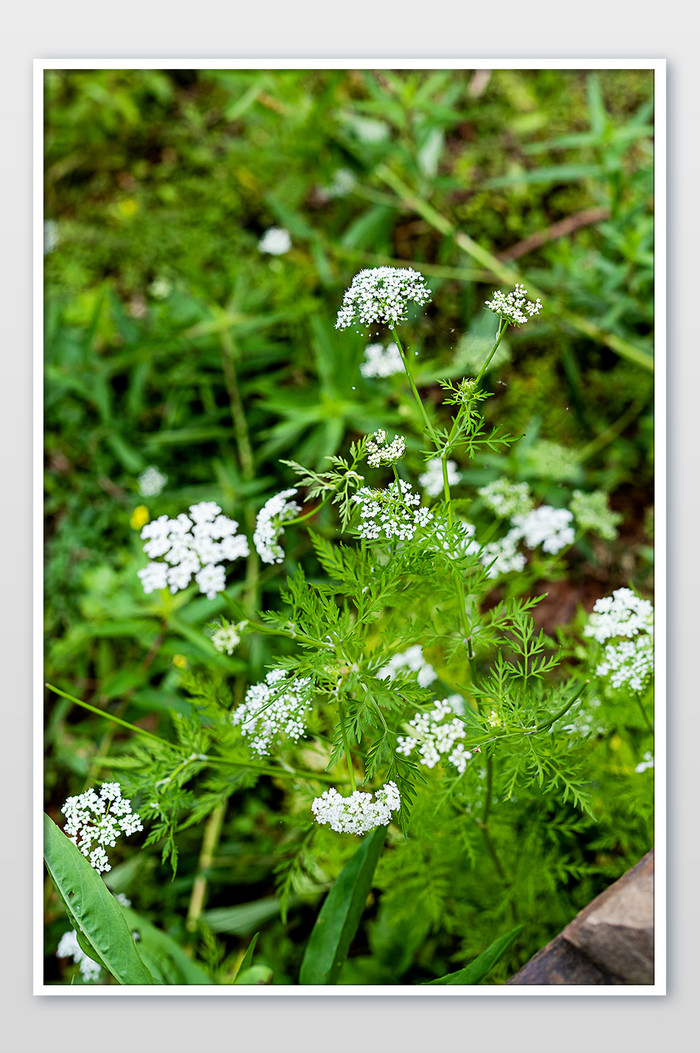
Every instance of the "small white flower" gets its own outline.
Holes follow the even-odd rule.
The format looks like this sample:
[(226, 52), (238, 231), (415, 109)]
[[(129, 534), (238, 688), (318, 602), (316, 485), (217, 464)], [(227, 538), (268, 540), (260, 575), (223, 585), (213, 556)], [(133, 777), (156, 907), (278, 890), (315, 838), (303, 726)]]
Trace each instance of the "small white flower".
[(514, 533), (518, 533), (528, 547), (534, 550), (539, 544), (546, 553), (555, 554), (575, 541), (575, 532), (570, 525), (573, 520), (573, 515), (569, 510), (546, 505), (542, 505), (524, 515), (516, 515), (511, 519), (515, 529)]
[(420, 687), (427, 687), (437, 679), (438, 675), (433, 668), (425, 659), (420, 645), (413, 645), (403, 652), (395, 655), (376, 674), (377, 678), (392, 680), (396, 673), (404, 669), (417, 672), (417, 681)]
[(489, 578), (495, 578), (503, 574), (524, 569), (526, 562), (525, 556), (517, 549), (520, 533), (517, 529), (511, 531), (502, 538), (484, 545), (481, 551), (480, 558)]
[(56, 955), (60, 958), (72, 957), (74, 963), (78, 965), (83, 979), (87, 983), (97, 981), (101, 973), (101, 966), (87, 955), (79, 945), (76, 931), (72, 930), (63, 934), (58, 945)]
[(365, 348), (364, 355), (365, 360), (360, 366), (360, 370), (363, 376), (370, 378), (374, 377), (385, 378), (394, 374), (406, 372), (398, 347), (395, 343), (390, 343), (385, 346), (379, 343), (372, 343)]
[(152, 560), (163, 556), (165, 563), (152, 562), (137, 572), (146, 593), (168, 586), (173, 594), (188, 587), (193, 576), (203, 594), (212, 599), (225, 588), (225, 570), (221, 564), (223, 560), (231, 562), (249, 554), (249, 546), (246, 537), (236, 534), (238, 523), (222, 515), (220, 506), (214, 501), (204, 501), (189, 507), (189, 516), (181, 512), (175, 520), (163, 515), (144, 526), (140, 536), (145, 541), (144, 552)]
[(355, 325), (365, 328), (383, 324), (392, 329), (406, 319), (410, 302), (423, 307), (431, 300), (431, 294), (422, 275), (411, 268), (382, 267), (365, 269), (357, 273), (345, 294), (337, 317), (335, 329), (343, 329)]
[(641, 633), (653, 634), (654, 614), (652, 603), (638, 596), (629, 588), (621, 588), (613, 591), (612, 595), (598, 599), (594, 604), (593, 611), (584, 630), (584, 635), (595, 639), (601, 644), (610, 639), (622, 636), (633, 637)]
[(527, 300), (527, 290), (522, 284), (516, 283), (513, 292), (505, 294), (501, 291), (495, 291), (492, 301), (486, 301), (485, 306), (494, 313), (507, 320), (509, 324), (516, 326), (524, 325), (530, 318), (539, 314), (542, 307), (541, 299), (537, 298), (534, 302)]
[(139, 492), (143, 497), (149, 497), (156, 496), (161, 493), (168, 479), (168, 476), (159, 471), (156, 467), (151, 465), (146, 468), (139, 476), (137, 481)]
[(649, 769), (654, 769), (654, 759), (653, 754), (648, 750), (643, 756), (642, 760), (635, 768), (635, 773), (641, 773)]
[[(432, 711), (416, 713), (408, 723), (409, 736), (397, 736), (397, 752), (409, 756), (416, 748), (420, 760), (426, 767), (433, 768), (444, 757), (462, 774), (465, 770), (467, 762), (473, 756), (470, 751), (465, 750), (461, 741), (465, 736), (464, 724), (453, 715), (458, 712), (451, 698), (444, 700), (435, 700)], [(463, 701), (460, 696), (456, 696), (463, 705)]]
[(358, 537), (367, 540), (389, 539), (410, 540), (419, 528), (425, 527), (434, 515), (425, 507), (420, 507), (420, 496), (413, 492), (411, 485), (402, 479), (381, 490), (362, 486), (352, 497), (353, 503), (357, 505), (361, 521), (357, 529)]
[(273, 226), (267, 230), (258, 243), (258, 248), (261, 253), (265, 253), (273, 255), (280, 255), (284, 254), (290, 250), (292, 243), (289, 232), (283, 228)]
[(281, 563), (284, 558), (284, 552), (278, 540), (284, 532), (284, 522), (296, 517), (302, 508), (297, 502), (287, 500), (297, 493), (295, 487), (280, 492), (268, 500), (258, 514), (253, 540), (257, 551), (262, 561), (268, 563)]
[(388, 444), (386, 433), (383, 429), (378, 429), (366, 443), (368, 465), (372, 467), (388, 466), (393, 464), (402, 458), (405, 452), (406, 444), (404, 438), (396, 435), (392, 441)]
[[(443, 469), (441, 458), (431, 458), (426, 463), (426, 470), (418, 477), (418, 481), (428, 496), (435, 497), (442, 493), (444, 489)], [(449, 458), (446, 463), (448, 484), (451, 487), (457, 485), (461, 479), (461, 474), (457, 470), (457, 463)]]
[(143, 829), (139, 814), (132, 811), (131, 802), (122, 797), (120, 783), (103, 783), (98, 794), (92, 787), (82, 794), (68, 798), (61, 809), (66, 819), (64, 831), (99, 874), (112, 869), (104, 847), (115, 847), (118, 836), (127, 835)]
[(356, 790), (349, 797), (342, 797), (335, 788), (331, 788), (312, 801), (311, 809), (315, 820), (322, 825), (329, 825), (336, 833), (349, 833), (360, 836), (380, 826), (387, 826), (391, 822), (392, 814), (400, 809), (401, 803), (400, 794), (395, 782), (388, 782), (373, 794)]
[(217, 651), (231, 655), (240, 643), (240, 631), (248, 623), (242, 622), (235, 625), (226, 623), (217, 627), (211, 637), (212, 643)]
[(275, 669), (267, 674), (264, 682), (251, 686), (246, 693), (244, 701), (232, 714), (231, 720), (234, 725), (240, 725), (242, 734), (249, 738), (250, 749), (262, 756), (269, 754), (272, 746), (279, 745), (283, 735), (296, 741), (306, 733), (305, 713), (311, 709), (311, 679), (306, 677), (291, 677), (285, 670)]

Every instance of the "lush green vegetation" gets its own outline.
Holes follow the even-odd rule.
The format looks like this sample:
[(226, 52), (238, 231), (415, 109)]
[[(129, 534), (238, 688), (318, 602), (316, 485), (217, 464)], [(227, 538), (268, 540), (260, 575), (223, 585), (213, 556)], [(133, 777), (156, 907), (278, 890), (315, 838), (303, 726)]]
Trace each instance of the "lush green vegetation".
[[(335, 983), (420, 984), (459, 971), (489, 948), (488, 973), (446, 982), (502, 982), (651, 846), (653, 770), (636, 770), (652, 746), (649, 700), (595, 675), (598, 652), (582, 633), (595, 600), (625, 586), (648, 598), (653, 588), (653, 82), (648, 71), (71, 70), (46, 73), (46, 94), (46, 680), (67, 694), (46, 692), (46, 810), (60, 827), (63, 801), (101, 782), (119, 781), (142, 815), (165, 779), (163, 805), (139, 833), (113, 851), (106, 885), (132, 899), (129, 927), (140, 931), (146, 965), (161, 983), (317, 982), (306, 949), (324, 898), (361, 842), (311, 822), (313, 794), (348, 777), (341, 742), (319, 714), (311, 738), (282, 753), (282, 764), (328, 778), (319, 789), (251, 756), (227, 716), (274, 663), (297, 669), (298, 643), (260, 631), (246, 636), (231, 656), (214, 649), (207, 627), (264, 611), (327, 625), (298, 582), (345, 614), (367, 567), (324, 545), (361, 549), (331, 503), (284, 531), (284, 564), (261, 564), (254, 550), (213, 600), (195, 590), (144, 593), (137, 571), (147, 563), (139, 533), (145, 522), (215, 500), (251, 539), (259, 510), (278, 490), (299, 486), (306, 514), (318, 500), (289, 462), (320, 474), (378, 428), (407, 437), (402, 470), (414, 485), (425, 468), (427, 426), (448, 429), (454, 413), (439, 382), (478, 376), (499, 326), (483, 302), (521, 280), (545, 307), (527, 326), (507, 330), (483, 378), (482, 423), (520, 440), (453, 451), (461, 476), (450, 503), (488, 541), (504, 529), (477, 491), (497, 479), (527, 485), (535, 503), (569, 509), (575, 491), (608, 495), (611, 529), (581, 529), (564, 551), (531, 553), (523, 570), (479, 581), (475, 562), (459, 566), (494, 634), (506, 604), (525, 604), (549, 654), (561, 650), (524, 701), (501, 685), (518, 720), (546, 723), (546, 695), (591, 678), (581, 704), (555, 726), (541, 778), (512, 751), (490, 779), (487, 744), (461, 781), (439, 766), (414, 781), (414, 800), (387, 834), (366, 877), (369, 899), (343, 906), (357, 929)], [(385, 265), (414, 268), (426, 278), (433, 300), (400, 331), (424, 408), (420, 409), (402, 372), (381, 379), (361, 373), (368, 337), (333, 328), (344, 293), (357, 270)], [(420, 641), (447, 694), (469, 685), (480, 735), (492, 717), (483, 687), (498, 665), (487, 639), (475, 662), (446, 648), (434, 615), (455, 603), (440, 591), (448, 572), (433, 562), (404, 568), (409, 577), (387, 585), (383, 610), (397, 653)], [(47, 880), (46, 979), (71, 983), (76, 969), (55, 950), (69, 923), (54, 885)], [(410, 676), (399, 683), (406, 721), (426, 699)], [(272, 226), (288, 230), (292, 247), (277, 256), (258, 245)], [(145, 496), (138, 477), (152, 465), (168, 478), (160, 493)], [(219, 750), (227, 764), (212, 770), (180, 759)], [(368, 618), (363, 639), (370, 651), (387, 644)], [(373, 734), (357, 717), (357, 763)], [(318, 653), (308, 652), (303, 672), (319, 676)]]

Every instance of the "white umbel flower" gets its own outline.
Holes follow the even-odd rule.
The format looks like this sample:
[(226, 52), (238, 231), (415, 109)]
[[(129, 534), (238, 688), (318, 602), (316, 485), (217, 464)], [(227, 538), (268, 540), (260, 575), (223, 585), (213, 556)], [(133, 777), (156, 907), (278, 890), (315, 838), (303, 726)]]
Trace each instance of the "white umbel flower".
[[(473, 754), (464, 748), (462, 741), (465, 736), (464, 723), (455, 717), (456, 709), (451, 699), (436, 700), (432, 710), (427, 712), (417, 712), (408, 724), (411, 733), (407, 736), (398, 736), (396, 749), (398, 753), (408, 756), (416, 749), (421, 763), (432, 769), (443, 757), (462, 774)], [(460, 696), (456, 696), (463, 705), (463, 701)]]
[(424, 306), (431, 300), (431, 294), (422, 275), (411, 268), (397, 268), (382, 266), (377, 268), (365, 269), (356, 274), (344, 296), (336, 321), (335, 329), (343, 329), (355, 325), (365, 328), (381, 324), (393, 329), (407, 318), (409, 303)]
[(66, 818), (64, 832), (79, 849), (98, 873), (106, 872), (111, 869), (105, 849), (116, 845), (117, 838), (123, 834), (127, 836), (143, 829), (139, 814), (132, 811), (131, 802), (122, 797), (120, 783), (102, 783), (99, 792), (92, 788), (79, 795), (67, 798), (61, 810)]
[(438, 675), (433, 668), (425, 659), (420, 645), (413, 645), (403, 652), (395, 655), (376, 673), (377, 678), (392, 680), (398, 671), (407, 670), (417, 672), (417, 683), (422, 687), (427, 687), (437, 679)]
[(76, 930), (71, 930), (62, 936), (57, 948), (56, 955), (60, 958), (72, 957), (74, 963), (79, 966), (84, 982), (89, 983), (97, 981), (101, 974), (101, 966), (87, 955), (79, 945)]
[(395, 343), (390, 343), (384, 346), (380, 343), (372, 343), (365, 348), (364, 359), (360, 366), (360, 371), (365, 378), (385, 378), (392, 375), (406, 372), (398, 347)]
[(139, 476), (137, 481), (139, 492), (143, 497), (151, 497), (159, 495), (162, 491), (168, 480), (168, 476), (161, 472), (157, 467), (150, 465)]
[(289, 232), (284, 228), (273, 226), (266, 231), (258, 243), (258, 250), (262, 253), (273, 255), (280, 255), (284, 254), (290, 250), (292, 243)]
[(295, 487), (280, 492), (269, 499), (258, 514), (253, 540), (257, 551), (262, 561), (266, 563), (281, 563), (284, 558), (284, 552), (278, 540), (284, 532), (283, 522), (293, 519), (301, 511), (301, 506), (297, 502), (288, 500), (297, 493)]
[(569, 510), (546, 505), (542, 505), (524, 515), (515, 515), (512, 519), (513, 526), (528, 547), (533, 549), (541, 545), (544, 552), (555, 554), (575, 541), (575, 533), (572, 527), (573, 515)]
[(395, 783), (390, 781), (377, 790), (374, 794), (355, 790), (349, 797), (342, 797), (335, 788), (330, 788), (312, 802), (311, 809), (315, 820), (322, 825), (329, 825), (334, 832), (362, 835), (380, 826), (387, 826), (391, 822), (392, 814), (400, 809), (401, 804), (400, 793)]
[(634, 691), (641, 692), (652, 677), (654, 666), (654, 615), (652, 603), (638, 596), (629, 588), (622, 588), (614, 591), (612, 595), (597, 600), (584, 631), (584, 636), (591, 637), (604, 646), (603, 659), (596, 669), (598, 675), (608, 678), (614, 688), (628, 687)]
[(189, 516), (182, 513), (174, 520), (163, 515), (143, 527), (140, 537), (145, 541), (144, 553), (153, 560), (163, 556), (165, 563), (151, 562), (137, 573), (147, 594), (157, 589), (169, 587), (172, 594), (188, 587), (193, 576), (203, 594), (212, 599), (225, 588), (225, 570), (221, 564), (225, 561), (230, 562), (249, 554), (248, 539), (236, 533), (239, 523), (221, 514), (221, 508), (214, 502), (204, 502), (189, 506)]
[(543, 304), (538, 297), (535, 302), (527, 300), (527, 291), (524, 285), (516, 283), (513, 292), (506, 294), (501, 291), (496, 291), (493, 295), (493, 300), (485, 302), (485, 306), (491, 311), (504, 319), (513, 326), (520, 326), (526, 323), (530, 318), (539, 314)]
[(507, 573), (524, 569), (526, 562), (525, 556), (518, 550), (518, 542), (520, 538), (520, 533), (517, 529), (511, 531), (503, 537), (487, 544), (482, 547), (480, 555), (481, 562), (487, 570), (487, 577), (494, 578)]
[(405, 438), (395, 435), (391, 443), (387, 442), (386, 432), (382, 429), (378, 429), (366, 443), (368, 465), (372, 467), (388, 466), (394, 464), (403, 457), (406, 447)]
[[(442, 493), (444, 489), (444, 484), (442, 462), (441, 458), (431, 458), (426, 463), (426, 470), (418, 478), (418, 482), (428, 496), (435, 497)], [(457, 470), (457, 463), (449, 458), (446, 463), (448, 484), (451, 487), (457, 485), (461, 479), (461, 475)]]
[(413, 492), (411, 485), (402, 479), (381, 490), (362, 486), (352, 497), (353, 503), (357, 505), (361, 521), (357, 529), (359, 537), (366, 540), (390, 539), (410, 540), (419, 528), (424, 527), (434, 518), (429, 509), (420, 505), (420, 496)]
[(264, 682), (251, 686), (246, 693), (244, 702), (232, 713), (231, 720), (234, 725), (240, 725), (242, 734), (248, 738), (250, 749), (262, 756), (269, 755), (272, 747), (280, 745), (283, 735), (296, 741), (306, 733), (305, 713), (311, 709), (311, 679), (306, 677), (291, 677), (285, 670), (277, 669), (267, 673)]

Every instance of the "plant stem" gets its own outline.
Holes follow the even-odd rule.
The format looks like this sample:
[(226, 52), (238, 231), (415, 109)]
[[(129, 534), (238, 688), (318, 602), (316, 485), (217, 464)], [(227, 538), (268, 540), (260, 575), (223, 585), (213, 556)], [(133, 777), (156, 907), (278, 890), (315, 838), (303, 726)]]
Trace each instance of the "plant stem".
[(654, 730), (653, 725), (644, 707), (641, 699), (641, 695), (639, 692), (635, 692), (635, 697), (639, 708), (647, 728), (649, 732), (653, 735)]
[(352, 791), (354, 792), (356, 788), (355, 776), (353, 767), (352, 758), (350, 751), (345, 724), (345, 713), (339, 693), (337, 696), (338, 704), (338, 713), (344, 749)]
[(435, 433), (417, 389), (408, 361), (408, 358), (403, 348), (397, 333), (394, 329), (394, 338), (400, 353), (413, 395), (421, 414), (428, 434), (433, 441), (435, 441)]
[(220, 835), (227, 806), (227, 798), (214, 809), (209, 817), (205, 829), (197, 866), (197, 873), (193, 883), (186, 922), (186, 928), (190, 931), (195, 931), (205, 903), (208, 879), (206, 873), (212, 863)]
[(499, 326), (494, 345), (475, 379), (475, 383), (477, 385), (487, 370), (488, 366), (497, 350), (506, 331), (508, 324), (506, 320), (502, 318), (499, 321)]
[(125, 721), (106, 711), (93, 706), (62, 690), (47, 682), (45, 686), (56, 694), (69, 700), (87, 710), (145, 737), (147, 737), (167, 746), (171, 745), (168, 741), (157, 735), (137, 726)]

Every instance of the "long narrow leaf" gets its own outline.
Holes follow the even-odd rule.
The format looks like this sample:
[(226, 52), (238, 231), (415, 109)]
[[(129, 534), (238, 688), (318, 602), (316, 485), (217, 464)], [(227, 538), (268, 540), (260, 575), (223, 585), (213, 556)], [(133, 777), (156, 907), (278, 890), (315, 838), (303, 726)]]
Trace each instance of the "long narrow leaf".
[(44, 857), (49, 874), (72, 922), (83, 948), (103, 964), (120, 984), (137, 985), (154, 985), (156, 981), (142, 960), (122, 909), (97, 873), (77, 848), (46, 814), (44, 820)]
[(357, 930), (370, 888), (374, 871), (382, 849), (386, 833), (385, 827), (379, 827), (366, 837), (358, 849), (342, 870), (323, 904), (309, 939), (302, 964), (299, 982), (304, 985), (327, 985), (336, 983), (341, 968), (347, 956), (350, 944)]
[(471, 985), (478, 984), (510, 948), (524, 926), (520, 925), (497, 939), (483, 952), (467, 966), (460, 970), (445, 975), (437, 979), (428, 982), (428, 985)]

